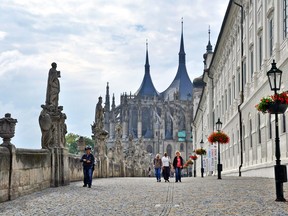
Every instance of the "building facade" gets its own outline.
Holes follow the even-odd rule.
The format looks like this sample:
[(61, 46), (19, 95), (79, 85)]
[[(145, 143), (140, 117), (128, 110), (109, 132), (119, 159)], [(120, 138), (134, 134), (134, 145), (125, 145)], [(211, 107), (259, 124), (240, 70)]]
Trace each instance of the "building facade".
[[(255, 105), (259, 103), (262, 97), (273, 95), (268, 82), (267, 71), (271, 70), (271, 64), (274, 59), (279, 69), (283, 71), (281, 87), (279, 92), (288, 91), (288, 0), (244, 0), (240, 1), (230, 0), (227, 9), (217, 41), (214, 52), (207, 52), (204, 56), (205, 61), (203, 79), (206, 84), (203, 90), (193, 123), (194, 146), (198, 148), (202, 138), (208, 151), (204, 161), (204, 165), (206, 174), (216, 173), (217, 169), (215, 169), (217, 161), (216, 146), (208, 143), (207, 138), (215, 129), (215, 124), (218, 118), (223, 122), (222, 130), (230, 136), (230, 143), (221, 145), (220, 150), (224, 174), (274, 177), (275, 155), (275, 118), (273, 114), (262, 114), (256, 110)], [(287, 111), (279, 116), (280, 147), (282, 164), (288, 164), (288, 146)]]
[[(183, 21), (181, 34), (178, 69), (175, 78), (166, 90), (160, 93), (155, 88), (150, 75), (150, 68), (148, 50), (148, 45), (146, 42), (146, 55), (145, 70), (143, 80), (137, 92), (129, 95), (125, 93), (121, 95), (120, 101), (120, 105), (116, 106), (114, 94), (112, 97), (112, 103), (110, 108), (110, 101), (109, 88), (108, 83), (106, 88), (105, 113), (105, 128), (109, 133), (108, 148), (114, 145), (115, 139), (115, 125), (121, 124), (123, 131), (123, 139), (124, 149), (127, 148), (128, 140), (132, 139), (136, 141), (140, 139), (143, 143), (147, 152), (151, 153), (151, 157), (158, 153), (163, 154), (167, 152), (170, 157), (174, 157), (175, 150), (179, 150), (184, 158), (188, 158), (192, 151), (192, 127), (191, 127), (193, 111), (193, 100), (192, 95), (194, 90), (193, 85), (188, 75), (186, 67), (186, 54), (184, 49), (183, 26)], [(197, 91), (198, 85), (195, 88)]]

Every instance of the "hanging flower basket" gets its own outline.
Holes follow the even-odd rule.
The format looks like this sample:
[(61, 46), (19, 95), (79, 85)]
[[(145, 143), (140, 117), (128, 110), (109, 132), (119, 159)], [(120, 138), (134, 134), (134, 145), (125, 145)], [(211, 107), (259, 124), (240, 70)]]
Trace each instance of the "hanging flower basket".
[(196, 149), (195, 152), (196, 154), (201, 155), (206, 155), (206, 150), (202, 148), (198, 149)]
[(277, 103), (273, 103), (269, 105), (268, 108), (268, 112), (272, 114), (281, 114), (285, 113), (286, 110), (288, 105), (286, 104)]
[(189, 157), (191, 158), (191, 159), (195, 161), (195, 159), (196, 161), (198, 157), (196, 156), (198, 155), (193, 155)]
[(188, 168), (189, 165), (193, 165), (193, 161), (190, 159), (186, 161), (183, 167), (184, 168)]
[(288, 92), (286, 91), (279, 94), (275, 94), (271, 96), (267, 97), (263, 97), (260, 101), (260, 103), (255, 106), (258, 111), (264, 113), (279, 114), (283, 114), (286, 110), (288, 106)]
[(208, 137), (208, 141), (211, 143), (213, 143), (217, 142), (222, 144), (226, 144), (229, 143), (229, 139), (230, 140), (228, 135), (223, 132), (214, 132)]

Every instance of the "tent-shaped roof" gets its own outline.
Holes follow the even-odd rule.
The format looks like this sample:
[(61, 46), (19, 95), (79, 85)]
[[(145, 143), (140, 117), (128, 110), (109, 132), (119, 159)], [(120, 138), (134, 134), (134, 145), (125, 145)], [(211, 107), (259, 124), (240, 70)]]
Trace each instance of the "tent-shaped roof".
[(174, 98), (181, 100), (186, 100), (190, 99), (188, 97), (192, 95), (192, 91), (193, 87), (192, 83), (188, 75), (186, 67), (186, 61), (185, 57), (186, 55), (184, 49), (183, 28), (183, 20), (182, 22), (182, 27), (181, 38), (179, 56), (179, 63), (177, 73), (173, 81), (167, 89), (163, 92), (161, 94), (165, 101), (166, 100), (174, 100)]
[(148, 45), (146, 42), (146, 55), (145, 72), (144, 77), (142, 83), (140, 87), (135, 94), (136, 97), (155, 96), (159, 96), (159, 94), (155, 88), (152, 81), (150, 74), (150, 68), (148, 54)]

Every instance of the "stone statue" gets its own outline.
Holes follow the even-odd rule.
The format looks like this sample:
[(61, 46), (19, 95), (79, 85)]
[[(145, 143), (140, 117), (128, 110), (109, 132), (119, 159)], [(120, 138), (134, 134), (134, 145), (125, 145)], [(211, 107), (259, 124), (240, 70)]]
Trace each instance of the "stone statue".
[(66, 118), (67, 118), (66, 115), (67, 114), (62, 114), (60, 122), (60, 142), (61, 140), (60, 145), (62, 147), (66, 147), (66, 139), (65, 137), (67, 133), (67, 126), (65, 122)]
[(45, 149), (49, 148), (50, 145), (53, 137), (52, 136), (52, 121), (50, 115), (44, 107), (44, 105), (42, 105), (43, 109), (40, 114), (39, 119), (39, 123), (41, 130), (42, 134), (41, 143), (43, 149)]
[(96, 127), (98, 130), (102, 130), (104, 127), (104, 108), (102, 106), (102, 99), (101, 95), (98, 99), (98, 102), (96, 106), (96, 120), (95, 118), (96, 122)]
[(59, 84), (60, 71), (56, 71), (57, 65), (54, 61), (51, 65), (53, 67), (49, 70), (47, 86), (46, 101), (46, 105), (51, 105), (57, 107), (58, 107), (59, 94), (60, 90), (60, 82)]

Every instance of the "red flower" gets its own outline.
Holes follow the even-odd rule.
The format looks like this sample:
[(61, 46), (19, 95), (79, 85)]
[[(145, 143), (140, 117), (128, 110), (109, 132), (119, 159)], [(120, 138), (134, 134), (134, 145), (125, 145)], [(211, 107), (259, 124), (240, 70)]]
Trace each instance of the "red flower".
[(189, 157), (193, 160), (196, 160), (198, 158), (197, 155), (193, 155)]
[(226, 134), (222, 132), (214, 132), (208, 137), (208, 141), (211, 143), (213, 143), (217, 142), (225, 144), (229, 143), (229, 136)]

